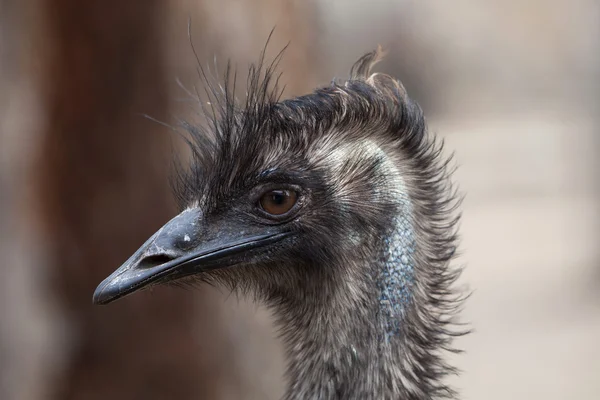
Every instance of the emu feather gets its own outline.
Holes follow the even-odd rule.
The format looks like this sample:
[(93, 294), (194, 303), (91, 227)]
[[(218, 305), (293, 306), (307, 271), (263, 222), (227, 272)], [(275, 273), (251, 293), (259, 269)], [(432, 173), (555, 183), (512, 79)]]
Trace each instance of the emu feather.
[[(211, 107), (204, 111), (210, 122), (210, 129), (186, 124), (193, 158), (188, 169), (180, 169), (174, 186), (183, 212), (165, 225), (120, 268), (97, 287), (94, 302), (104, 304), (150, 285), (188, 280), (223, 286), (252, 296), (272, 308), (287, 350), (289, 386), (284, 399), (435, 399), (455, 397), (455, 392), (443, 382), (446, 374), (457, 372), (444, 361), (444, 351), (451, 351), (452, 338), (461, 333), (453, 321), (464, 297), (452, 287), (461, 270), (450, 265), (457, 247), (458, 199), (450, 179), (449, 158), (443, 155), (442, 144), (428, 132), (421, 109), (408, 96), (401, 82), (389, 76), (370, 72), (382, 55), (379, 49), (362, 57), (352, 68), (349, 80), (341, 83), (334, 82), (307, 95), (282, 101), (274, 72), (280, 57), (265, 67), (263, 54), (260, 63), (249, 70), (247, 95), (244, 104), (234, 102), (235, 82), (228, 71), (224, 86), (207, 83)], [(262, 205), (265, 198), (279, 204), (294, 198), (294, 204), (282, 215), (269, 214)]]

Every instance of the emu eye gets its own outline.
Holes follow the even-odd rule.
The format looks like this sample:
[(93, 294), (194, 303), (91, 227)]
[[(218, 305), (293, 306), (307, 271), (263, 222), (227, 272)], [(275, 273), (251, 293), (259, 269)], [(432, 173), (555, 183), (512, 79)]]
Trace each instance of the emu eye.
[(277, 216), (282, 215), (290, 211), (297, 201), (297, 193), (294, 191), (277, 189), (279, 190), (272, 190), (263, 194), (259, 201), (260, 206), (266, 213)]

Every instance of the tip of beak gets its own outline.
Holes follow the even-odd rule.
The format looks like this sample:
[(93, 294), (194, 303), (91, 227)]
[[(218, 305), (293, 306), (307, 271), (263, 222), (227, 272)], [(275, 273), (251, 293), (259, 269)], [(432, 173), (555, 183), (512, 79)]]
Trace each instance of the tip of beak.
[(100, 283), (94, 292), (92, 299), (92, 303), (95, 305), (106, 305), (127, 295), (137, 290), (140, 282), (132, 282), (132, 280), (124, 274), (120, 273), (120, 271), (117, 271)]
[(121, 291), (119, 289), (118, 285), (111, 284), (111, 282), (103, 281), (96, 289), (93, 294), (92, 303), (95, 305), (105, 305), (118, 298)]

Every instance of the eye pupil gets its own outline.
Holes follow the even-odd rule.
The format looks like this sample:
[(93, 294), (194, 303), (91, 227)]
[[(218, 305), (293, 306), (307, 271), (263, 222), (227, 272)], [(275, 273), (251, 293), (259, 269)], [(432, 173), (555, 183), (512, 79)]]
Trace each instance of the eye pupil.
[(284, 193), (280, 192), (272, 192), (271, 199), (272, 202), (277, 205), (282, 205), (284, 204), (286, 200), (286, 196)]
[(288, 190), (281, 190), (272, 190), (264, 194), (259, 201), (260, 207), (267, 213), (273, 215), (282, 215), (290, 211), (297, 201), (297, 196), (296, 192)]

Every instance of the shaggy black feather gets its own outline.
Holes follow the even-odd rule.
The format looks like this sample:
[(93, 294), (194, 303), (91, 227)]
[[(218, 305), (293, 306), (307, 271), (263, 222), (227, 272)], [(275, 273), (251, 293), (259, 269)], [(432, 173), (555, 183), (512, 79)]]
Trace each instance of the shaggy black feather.
[[(274, 250), (260, 262), (208, 273), (192, 278), (250, 294), (272, 306), (288, 351), (288, 399), (349, 399), (434, 399), (455, 397), (455, 392), (444, 383), (444, 377), (457, 371), (445, 362), (443, 351), (452, 351), (452, 338), (464, 333), (454, 319), (465, 297), (453, 287), (462, 270), (450, 264), (456, 252), (459, 198), (451, 182), (451, 157), (443, 156), (443, 144), (427, 131), (422, 109), (407, 96), (402, 84), (388, 75), (371, 74), (371, 68), (381, 57), (379, 49), (362, 57), (352, 68), (349, 80), (317, 89), (311, 94), (282, 101), (276, 70), (282, 54), (266, 65), (263, 51), (258, 64), (249, 69), (245, 101), (235, 102), (236, 78), (228, 65), (223, 87), (214, 83), (200, 67), (199, 74), (205, 83), (208, 103), (203, 106), (208, 126), (184, 123), (192, 156), (189, 169), (180, 168), (175, 180), (176, 194), (182, 208), (198, 204), (207, 218), (243, 208), (252, 199), (253, 188), (262, 185), (292, 184), (302, 188), (311, 200), (293, 226), (301, 235), (284, 251)], [(398, 170), (411, 212), (408, 216), (416, 243), (414, 254), (414, 281), (410, 300), (405, 306), (399, 333), (382, 340), (377, 287), (371, 270), (380, 268), (375, 257), (393, 217), (404, 212), (390, 193), (390, 170)]]

